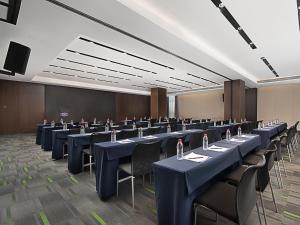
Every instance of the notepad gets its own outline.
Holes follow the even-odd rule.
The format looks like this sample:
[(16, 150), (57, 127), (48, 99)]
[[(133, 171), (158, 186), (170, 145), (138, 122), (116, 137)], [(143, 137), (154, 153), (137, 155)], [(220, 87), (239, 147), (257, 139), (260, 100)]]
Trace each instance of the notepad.
[(220, 152), (224, 152), (228, 150), (228, 148), (216, 146), (217, 145), (213, 145), (209, 147), (208, 150), (216, 151)]
[(231, 138), (230, 141), (242, 143), (246, 141), (247, 140), (238, 139), (234, 138)]
[(191, 153), (190, 153), (184, 156), (183, 159), (192, 161), (197, 162), (203, 162), (210, 158), (209, 156), (208, 156), (197, 154), (193, 152)]
[(123, 140), (117, 141), (118, 143), (123, 144), (135, 142), (134, 141), (129, 139), (125, 139)]
[(142, 138), (149, 139), (156, 139), (157, 137), (150, 135), (149, 136), (145, 136)]

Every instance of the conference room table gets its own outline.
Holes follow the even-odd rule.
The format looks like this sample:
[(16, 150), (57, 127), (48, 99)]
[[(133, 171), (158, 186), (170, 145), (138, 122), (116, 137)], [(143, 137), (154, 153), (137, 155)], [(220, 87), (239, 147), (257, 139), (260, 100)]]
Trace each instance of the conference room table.
[(96, 189), (99, 196), (102, 200), (107, 199), (116, 193), (117, 175), (117, 170), (119, 163), (119, 159), (126, 157), (131, 156), (135, 146), (139, 143), (144, 143), (162, 140), (162, 148), (168, 139), (172, 137), (178, 137), (184, 135), (189, 135), (193, 133), (200, 133), (204, 130), (196, 129), (194, 130), (189, 130), (177, 132), (165, 133), (155, 134), (150, 136), (146, 136), (139, 138), (130, 138), (131, 142), (130, 143), (118, 142), (106, 142), (98, 143), (94, 144), (95, 156), (95, 163), (96, 185)]
[(270, 145), (272, 138), (273, 138), (281, 133), (285, 130), (287, 129), (287, 123), (281, 123), (279, 124), (274, 125), (270, 126), (267, 126), (263, 128), (257, 128), (252, 130), (252, 133), (255, 134), (259, 134), (261, 137), (261, 144), (260, 148), (266, 148)]
[(157, 211), (158, 225), (191, 225), (193, 216), (193, 201), (207, 189), (214, 182), (221, 178), (225, 171), (233, 167), (238, 165), (242, 162), (242, 158), (249, 153), (257, 149), (261, 143), (259, 135), (248, 134), (241, 137), (234, 136), (232, 141), (223, 140), (210, 144), (209, 146), (215, 145), (215, 146), (227, 148), (227, 151), (209, 150), (205, 150), (201, 147), (185, 153), (184, 156), (192, 152), (204, 156), (208, 156), (209, 158), (202, 162), (196, 162), (184, 159), (182, 160), (177, 160), (176, 156), (162, 160), (153, 164), (153, 168), (155, 183), (155, 192)]
[(58, 130), (63, 128), (63, 126), (56, 126), (54, 127), (48, 126), (42, 128), (41, 143), (41, 148), (46, 151), (48, 151), (52, 150), (52, 131), (54, 130)]
[(37, 124), (36, 133), (36, 144), (41, 145), (42, 129), (44, 127), (49, 127), (52, 125), (48, 124)]
[(237, 126), (241, 124), (239, 123), (232, 123), (228, 124), (218, 125), (214, 126), (214, 125), (207, 127), (210, 129), (214, 129), (218, 131), (221, 135), (222, 137), (222, 134), (226, 133), (227, 129), (231, 129), (235, 126)]

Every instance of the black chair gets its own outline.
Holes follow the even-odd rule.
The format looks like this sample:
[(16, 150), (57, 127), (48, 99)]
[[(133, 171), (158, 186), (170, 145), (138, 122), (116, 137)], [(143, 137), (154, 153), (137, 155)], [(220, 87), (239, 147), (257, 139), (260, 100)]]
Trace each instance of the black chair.
[[(84, 169), (84, 167), (89, 166), (90, 168), (90, 174), (92, 174), (92, 165), (94, 165), (94, 144), (99, 142), (103, 142), (110, 141), (111, 137), (109, 136), (112, 134), (108, 133), (92, 133), (90, 137), (90, 144), (89, 148), (87, 148), (83, 149), (82, 154), (82, 169)], [(86, 165), (84, 162), (84, 159), (85, 155), (88, 155), (89, 159), (89, 161)]]
[[(63, 152), (63, 160), (65, 156), (68, 156), (68, 140), (66, 140), (63, 144), (63, 148), (62, 146)], [(77, 134), (81, 133), (80, 132), (80, 129), (69, 129), (69, 131), (68, 135)]]
[(293, 151), (291, 146), (292, 144), (291, 145), (292, 135), (292, 130), (293, 129), (289, 128), (286, 133), (286, 135), (284, 135), (280, 136), (280, 140), (281, 150), (286, 150), (287, 154), (288, 153), (289, 160), (291, 163), (293, 155)]
[(203, 143), (203, 138), (204, 134), (202, 133), (192, 133), (190, 136), (189, 144), (190, 150), (201, 147)]
[[(134, 178), (138, 176), (143, 176), (143, 181), (146, 174), (151, 174), (152, 170), (152, 164), (155, 162), (160, 160), (160, 149), (162, 140), (157, 142), (143, 143), (141, 143), (137, 144), (133, 151), (131, 158), (131, 162), (129, 163), (124, 164), (120, 164), (117, 171), (117, 195), (118, 197), (119, 183), (131, 179), (132, 191), (132, 205), (134, 209)], [(120, 170), (124, 171), (128, 176), (119, 180), (119, 176)]]
[[(264, 156), (266, 160), (266, 161), (265, 165), (259, 168), (257, 174), (256, 190), (259, 194), (265, 222), (267, 224), (266, 216), (265, 211), (263, 200), (263, 193), (268, 185), (269, 183), (271, 191), (274, 204), (275, 208), (275, 212), (279, 212), (278, 211), (273, 190), (272, 184), (270, 181), (270, 177), (269, 172), (274, 165), (274, 154), (275, 156), (276, 149), (269, 150), (264, 150), (248, 156), (244, 159), (244, 163), (248, 164), (249, 165), (256, 165), (262, 156)], [(228, 181), (234, 183), (232, 184), (237, 184), (239, 183), (241, 178), (241, 174), (243, 173), (243, 169), (241, 169), (229, 174), (226, 178)]]
[(149, 135), (159, 134), (160, 132), (160, 127), (159, 126), (157, 127), (152, 127), (148, 128), (148, 131)]
[(243, 167), (243, 171), (240, 179), (236, 186), (226, 182), (218, 182), (211, 187), (197, 198), (194, 204), (194, 224), (198, 223), (197, 222), (197, 211), (199, 206), (201, 205), (214, 211), (219, 214), (240, 225), (244, 225), (246, 222), (251, 212), (255, 205), (257, 209), (260, 223), (261, 223), (258, 206), (256, 200), (256, 179), (257, 169), (265, 165), (265, 160), (264, 156), (259, 156), (260, 158), (259, 162), (255, 165), (252, 165), (248, 167), (245, 166), (241, 166), (237, 168), (238, 170)]
[(213, 129), (207, 129), (209, 130), (205, 130), (204, 133), (205, 134), (207, 134), (208, 140), (208, 142), (209, 144), (217, 141), (221, 140), (221, 137), (217, 130)]
[(124, 139), (133, 138), (138, 136), (138, 129), (124, 129), (126, 130), (122, 130), (122, 138)]
[(177, 144), (179, 139), (185, 140), (183, 139), (186, 137), (182, 136), (180, 137), (174, 137), (167, 139), (165, 146), (163, 147), (163, 151), (166, 159), (167, 158), (172, 157), (172, 156), (177, 155)]
[(231, 136), (234, 136), (238, 134), (238, 129), (239, 125), (235, 125), (231, 127), (230, 126), (230, 130)]

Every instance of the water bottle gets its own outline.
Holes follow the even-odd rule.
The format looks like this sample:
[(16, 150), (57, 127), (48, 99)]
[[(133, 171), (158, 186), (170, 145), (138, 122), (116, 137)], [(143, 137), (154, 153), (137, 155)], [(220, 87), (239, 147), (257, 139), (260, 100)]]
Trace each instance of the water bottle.
[(259, 122), (258, 125), (258, 129), (261, 129), (261, 122)]
[(183, 144), (181, 139), (178, 139), (177, 148), (177, 160), (182, 160), (183, 158)]
[(223, 126), (223, 121), (221, 121), (221, 126)]
[(106, 123), (105, 128), (105, 132), (108, 132), (109, 131), (109, 127), (108, 123)]
[(136, 117), (134, 115), (133, 120), (134, 121), (136, 121)]
[(126, 123), (128, 119), (127, 120), (127, 115), (125, 118)]
[(132, 127), (134, 129), (136, 129), (136, 125), (134, 121)]
[(62, 118), (61, 117), (60, 122), (63, 126), (64, 122)]
[(231, 138), (231, 134), (229, 129), (227, 129), (226, 134), (226, 139), (228, 142)]
[(262, 123), (262, 128), (265, 128), (265, 123)]
[(138, 128), (138, 136), (139, 138), (143, 137), (143, 130), (140, 126), (140, 128)]
[(107, 124), (111, 123), (110, 122), (109, 117), (107, 120)]
[(171, 133), (171, 128), (170, 124), (168, 124), (167, 129), (167, 133)]
[(234, 120), (234, 124), (238, 123), (237, 122), (235, 118)]
[(112, 128), (113, 124), (113, 120), (110, 120), (110, 125)]
[(83, 125), (81, 125), (80, 130), (80, 134), (85, 134), (85, 129)]
[(182, 131), (186, 131), (186, 125), (184, 123), (182, 126)]
[(143, 120), (141, 116), (140, 118), (140, 122), (144, 121)]
[(231, 118), (230, 117), (229, 124), (233, 123), (232, 122)]
[(194, 123), (193, 122), (191, 118), (190, 120), (190, 124)]
[(184, 125), (184, 118), (182, 121), (182, 125)]
[(152, 122), (148, 121), (148, 128), (151, 128), (151, 123)]
[(111, 135), (111, 142), (116, 142), (116, 130), (112, 130)]
[(84, 122), (84, 119), (82, 117), (81, 119), (81, 124), (85, 123)]
[(55, 126), (55, 122), (53, 120), (51, 123), (51, 127), (54, 128)]
[(88, 128), (88, 122), (85, 122), (84, 124), (85, 128)]
[(70, 122), (70, 123), (73, 127), (74, 125), (74, 123), (72, 119)]
[(47, 120), (45, 119), (44, 118), (43, 124), (46, 125), (47, 124)]
[(124, 123), (125, 126), (127, 126), (127, 120), (125, 120)]
[(207, 150), (208, 148), (208, 138), (207, 134), (204, 134), (203, 139), (203, 150)]
[(240, 126), (238, 128), (238, 136), (241, 137), (242, 135), (242, 130)]
[(97, 122), (96, 118), (94, 118), (93, 123), (93, 124), (97, 124)]
[(159, 123), (161, 123), (161, 117), (159, 117)]
[(214, 126), (216, 126), (216, 121), (214, 121)]
[(67, 123), (64, 123), (63, 126), (63, 130), (67, 130)]

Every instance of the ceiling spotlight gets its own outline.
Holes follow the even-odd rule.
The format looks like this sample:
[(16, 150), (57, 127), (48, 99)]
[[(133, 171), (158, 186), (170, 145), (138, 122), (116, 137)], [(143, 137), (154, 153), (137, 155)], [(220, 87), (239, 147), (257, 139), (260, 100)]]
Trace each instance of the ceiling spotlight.
[(243, 29), (240, 27), (238, 27), (239, 32), (241, 30)]
[(223, 3), (221, 3), (220, 5), (219, 3), (219, 8), (224, 8), (225, 7)]

